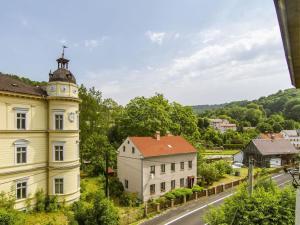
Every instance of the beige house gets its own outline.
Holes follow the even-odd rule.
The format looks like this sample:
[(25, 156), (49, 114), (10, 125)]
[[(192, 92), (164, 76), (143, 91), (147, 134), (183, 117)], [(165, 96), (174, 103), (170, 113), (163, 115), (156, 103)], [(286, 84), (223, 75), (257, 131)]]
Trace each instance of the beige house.
[(34, 197), (36, 192), (42, 188), (47, 195), (59, 195), (59, 201), (64, 201), (70, 203), (79, 199), (80, 194), (79, 147), (79, 106), (78, 89), (75, 78), (68, 69), (68, 60), (63, 56), (57, 60), (58, 68), (55, 72), (49, 74), (49, 83), (44, 87), (32, 86), (27, 84), (8, 75), (0, 74), (0, 192), (4, 192), (13, 196), (16, 198), (15, 209), (21, 209), (25, 208), (25, 203), (27, 199), (31, 199), (34, 204)]
[(181, 187), (192, 187), (196, 181), (197, 171), (197, 150), (181, 136), (174, 136), (170, 135), (161, 137), (158, 132), (155, 137), (128, 137), (118, 149), (118, 178), (123, 184), (125, 191), (138, 193), (139, 198), (144, 201), (158, 197), (173, 189)]
[(210, 119), (210, 126), (217, 130), (218, 130), (222, 133), (226, 132), (227, 130), (231, 130), (236, 131), (237, 129), (237, 128), (236, 124), (231, 123), (226, 119)]
[(296, 149), (300, 149), (300, 130), (282, 130), (280, 133), (282, 134), (283, 138), (289, 140), (293, 145)]

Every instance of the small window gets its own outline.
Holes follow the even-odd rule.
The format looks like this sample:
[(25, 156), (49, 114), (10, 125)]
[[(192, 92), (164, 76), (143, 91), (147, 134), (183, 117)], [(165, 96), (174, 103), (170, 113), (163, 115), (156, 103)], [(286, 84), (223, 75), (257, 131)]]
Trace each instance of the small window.
[(64, 146), (62, 145), (54, 145), (54, 160), (57, 161), (63, 161), (64, 159)]
[(27, 198), (27, 181), (20, 181), (16, 183), (16, 199), (22, 199)]
[(161, 192), (165, 192), (166, 188), (165, 190), (165, 182), (163, 182), (160, 184)]
[(16, 163), (18, 164), (27, 163), (27, 147), (23, 146), (17, 146), (16, 149)]
[(165, 164), (161, 164), (161, 173), (165, 173)]
[(56, 113), (54, 117), (55, 119), (55, 129), (58, 130), (63, 130), (63, 114), (61, 113)]
[(128, 139), (127, 143), (130, 144), (130, 141)]
[(21, 130), (25, 130), (26, 128), (26, 112), (18, 112), (16, 113), (17, 121), (17, 129)]
[(126, 146), (124, 144), (123, 148), (123, 152), (127, 151), (126, 150)]
[(150, 187), (150, 193), (151, 195), (155, 194), (155, 184), (151, 184)]
[(172, 180), (171, 183), (171, 189), (175, 189), (175, 180)]
[(129, 183), (128, 185), (128, 180), (125, 179), (125, 188), (128, 189)]
[(135, 148), (133, 146), (132, 148), (132, 154), (136, 153), (135, 152)]
[(192, 161), (188, 161), (188, 165), (189, 169), (192, 169)]
[(180, 181), (180, 187), (184, 187), (184, 178), (181, 178)]
[(56, 178), (54, 179), (55, 187), (55, 194), (63, 194), (64, 192), (64, 182), (63, 178)]
[(180, 162), (180, 169), (183, 170), (184, 170), (184, 162)]
[(175, 172), (175, 163), (171, 163), (171, 171), (174, 172)]
[(155, 174), (155, 166), (154, 165), (150, 167), (150, 172), (151, 174)]

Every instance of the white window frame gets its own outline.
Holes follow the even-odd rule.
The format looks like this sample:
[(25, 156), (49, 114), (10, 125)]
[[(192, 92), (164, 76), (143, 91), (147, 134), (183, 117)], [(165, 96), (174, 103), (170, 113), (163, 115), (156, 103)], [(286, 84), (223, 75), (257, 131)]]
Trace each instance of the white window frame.
[[(52, 146), (52, 156), (53, 156), (52, 158), (54, 162), (61, 162), (65, 161), (65, 142), (54, 142)], [(63, 160), (56, 160), (55, 157), (55, 147), (57, 146), (63, 146)]]
[[(16, 190), (15, 194), (17, 202), (19, 200), (26, 199), (28, 196), (28, 178), (23, 179), (17, 180), (16, 179), (15, 188), (15, 192)], [(19, 198), (17, 197), (18, 187), (16, 186), (21, 183), (26, 183), (26, 187), (25, 185), (26, 190), (25, 197), (21, 196), (23, 197)], [(21, 190), (21, 194), (22, 196), (22, 192)], [(19, 188), (22, 189), (22, 188), (23, 187)]]
[[(64, 114), (64, 110), (54, 110), (53, 115), (53, 130), (64, 130), (64, 125), (65, 121)], [(56, 115), (62, 115), (62, 129), (57, 129), (56, 126)]]
[[(64, 177), (54, 177), (53, 180), (53, 194), (56, 195), (63, 195), (65, 191), (64, 188), (65, 190), (65, 186)], [(63, 183), (62, 181), (63, 188), (62, 189), (63, 193), (56, 193), (56, 188), (55, 190), (56, 186), (55, 180), (58, 179), (62, 179)]]
[[(28, 128), (28, 113), (29, 109), (27, 108), (14, 108), (15, 112), (15, 128), (18, 130), (27, 130)], [(19, 113), (25, 114), (25, 128), (18, 128), (17, 125), (18, 118), (17, 115)]]
[[(29, 159), (28, 154), (29, 153), (28, 149), (29, 151), (28, 146), (28, 141), (23, 139), (19, 140), (18, 140), (14, 142), (14, 154), (15, 158), (14, 159), (15, 165), (20, 165), (27, 164), (28, 162), (28, 157)], [(20, 146), (21, 148), (24, 147), (26, 148), (26, 162), (24, 163), (18, 163), (17, 160), (17, 148), (19, 148)]]

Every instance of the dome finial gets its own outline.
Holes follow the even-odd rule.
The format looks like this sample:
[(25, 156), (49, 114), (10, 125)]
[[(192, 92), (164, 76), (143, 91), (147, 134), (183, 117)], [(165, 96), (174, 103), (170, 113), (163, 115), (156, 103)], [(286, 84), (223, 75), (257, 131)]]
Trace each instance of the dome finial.
[(66, 46), (64, 45), (61, 47), (63, 48), (62, 53), (62, 58), (64, 58), (64, 49), (69, 47)]

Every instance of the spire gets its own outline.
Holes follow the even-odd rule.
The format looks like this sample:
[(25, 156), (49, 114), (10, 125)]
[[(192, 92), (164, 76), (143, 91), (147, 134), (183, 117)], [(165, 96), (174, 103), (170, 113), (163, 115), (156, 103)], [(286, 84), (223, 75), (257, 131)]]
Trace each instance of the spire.
[(68, 69), (68, 64), (69, 60), (64, 58), (64, 52), (65, 48), (66, 48), (68, 47), (64, 45), (62, 46), (63, 50), (62, 48), (62, 53), (61, 57), (56, 60), (58, 64), (58, 70), (59, 68)]

